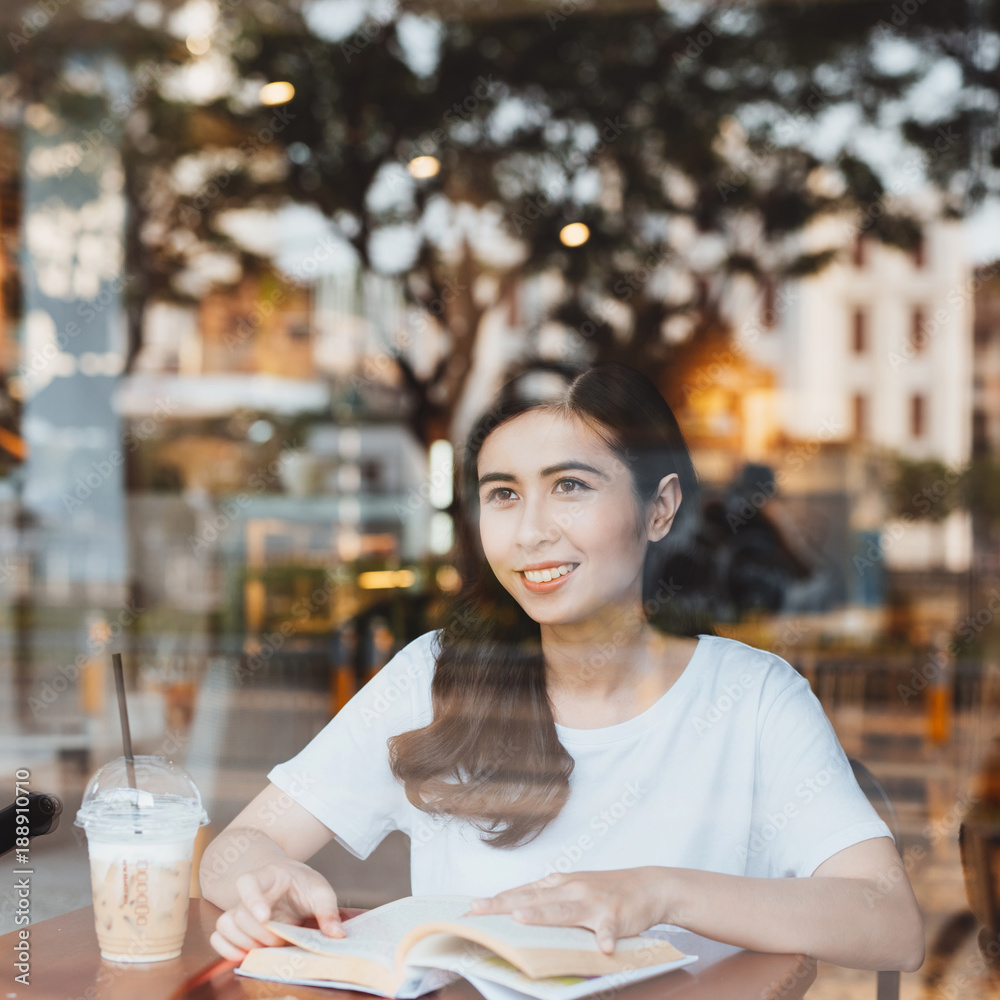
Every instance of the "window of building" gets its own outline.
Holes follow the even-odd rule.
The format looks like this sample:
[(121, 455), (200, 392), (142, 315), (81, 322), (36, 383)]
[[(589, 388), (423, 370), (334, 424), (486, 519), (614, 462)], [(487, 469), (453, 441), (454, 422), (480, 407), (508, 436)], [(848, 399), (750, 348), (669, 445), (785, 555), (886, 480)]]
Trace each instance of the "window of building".
[(767, 276), (763, 282), (763, 294), (761, 308), (761, 323), (765, 329), (774, 329), (778, 323), (778, 308), (777, 283), (773, 276)]
[(361, 488), (364, 492), (376, 494), (384, 493), (384, 469), (381, 460), (369, 459), (361, 462), (360, 467)]
[(987, 454), (990, 450), (988, 436), (988, 420), (986, 412), (981, 409), (975, 409), (973, 413), (972, 444), (972, 448), (973, 454), (978, 456)]
[(911, 396), (910, 405), (910, 415), (911, 435), (915, 438), (922, 438), (925, 432), (926, 416), (926, 402), (923, 394), (915, 394)]
[(855, 393), (852, 398), (852, 423), (853, 435), (856, 439), (865, 437), (867, 426), (867, 400), (864, 394), (860, 393)]
[(864, 237), (859, 233), (855, 238), (853, 248), (852, 259), (854, 268), (864, 268), (866, 261), (866, 243)]
[(852, 317), (852, 349), (855, 354), (861, 354), (866, 350), (867, 342), (867, 315), (865, 310), (861, 308), (855, 308)]
[(911, 335), (910, 333), (911, 344), (915, 352), (921, 352), (926, 344), (927, 339), (926, 320), (926, 314), (922, 307), (918, 306), (913, 308), (911, 315)]
[(259, 331), (259, 321), (252, 312), (238, 312), (234, 311), (225, 315), (223, 331), (221, 339), (227, 349), (247, 351), (253, 347), (253, 343)]

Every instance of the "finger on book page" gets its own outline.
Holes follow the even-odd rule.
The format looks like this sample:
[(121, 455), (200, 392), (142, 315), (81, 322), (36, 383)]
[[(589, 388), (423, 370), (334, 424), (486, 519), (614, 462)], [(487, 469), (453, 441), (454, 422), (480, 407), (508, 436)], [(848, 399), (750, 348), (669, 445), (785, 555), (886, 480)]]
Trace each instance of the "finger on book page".
[(319, 929), (328, 936), (335, 937), (342, 937), (346, 936), (339, 914), (339, 909), (334, 902), (331, 909), (330, 904), (320, 904), (314, 907), (314, 913)]
[(342, 925), (337, 897), (332, 887), (326, 879), (318, 873), (312, 873), (312, 877), (304, 882), (307, 903), (320, 931), (328, 936), (340, 938), (346, 936)]

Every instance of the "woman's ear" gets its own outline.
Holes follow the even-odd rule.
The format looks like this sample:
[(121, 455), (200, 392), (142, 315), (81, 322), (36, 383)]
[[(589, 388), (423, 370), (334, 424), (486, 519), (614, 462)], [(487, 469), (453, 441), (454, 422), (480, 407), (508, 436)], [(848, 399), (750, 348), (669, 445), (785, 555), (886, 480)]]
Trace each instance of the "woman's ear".
[(650, 541), (659, 541), (668, 534), (682, 500), (679, 477), (675, 472), (662, 478), (659, 484), (657, 495), (653, 500), (647, 522), (647, 536)]

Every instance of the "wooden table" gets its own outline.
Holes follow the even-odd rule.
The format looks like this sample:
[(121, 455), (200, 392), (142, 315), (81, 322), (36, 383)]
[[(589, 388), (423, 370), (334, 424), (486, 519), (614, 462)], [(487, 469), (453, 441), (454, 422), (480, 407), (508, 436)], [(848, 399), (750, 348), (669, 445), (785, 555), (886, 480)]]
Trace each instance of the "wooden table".
[[(90, 906), (30, 926), (30, 985), (17, 984), (13, 964), (17, 931), (0, 937), (3, 977), (0, 1000), (166, 1000), (177, 987), (219, 958), (208, 942), (220, 910), (205, 899), (191, 899), (187, 935), (183, 954), (175, 960), (139, 966), (120, 965), (101, 960)], [(634, 984), (616, 993), (628, 1000), (800, 1000), (816, 977), (816, 962), (808, 957), (750, 952), (682, 932), (671, 936), (672, 942), (686, 952), (700, 955), (698, 962), (655, 979)], [(291, 986), (244, 978), (227, 971), (197, 992), (197, 1000), (246, 1000), (250, 998), (297, 998), (301, 1000), (369, 1000), (371, 995), (350, 991)], [(434, 1000), (481, 1000), (481, 994), (462, 979), (433, 995)]]

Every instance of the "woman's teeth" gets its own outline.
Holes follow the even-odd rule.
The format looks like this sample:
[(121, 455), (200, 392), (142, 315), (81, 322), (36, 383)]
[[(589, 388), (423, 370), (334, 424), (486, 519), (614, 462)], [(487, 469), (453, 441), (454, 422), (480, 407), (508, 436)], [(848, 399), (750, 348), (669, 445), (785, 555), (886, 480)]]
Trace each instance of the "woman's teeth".
[(525, 576), (529, 581), (539, 583), (548, 582), (572, 571), (579, 564), (565, 564), (548, 569), (533, 571), (523, 571)]

